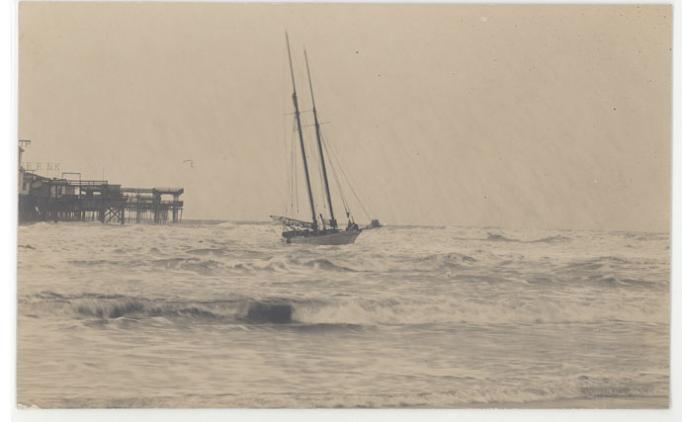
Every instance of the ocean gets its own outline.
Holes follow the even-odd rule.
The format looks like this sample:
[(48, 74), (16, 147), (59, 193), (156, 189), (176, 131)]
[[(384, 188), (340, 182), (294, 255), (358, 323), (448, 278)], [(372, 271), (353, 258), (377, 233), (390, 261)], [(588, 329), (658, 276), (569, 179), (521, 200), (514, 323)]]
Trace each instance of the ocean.
[(269, 224), (187, 222), (177, 225), (102, 225), (98, 223), (40, 223), (19, 227), (18, 271), (17, 400), (21, 406), (46, 408), (179, 407), (440, 407), (667, 407), (669, 394), (669, 320), (670, 240), (668, 234), (652, 233), (542, 230), (523, 231), (494, 228), (390, 226), (363, 232), (353, 246), (286, 245), (280, 241), (280, 227)]

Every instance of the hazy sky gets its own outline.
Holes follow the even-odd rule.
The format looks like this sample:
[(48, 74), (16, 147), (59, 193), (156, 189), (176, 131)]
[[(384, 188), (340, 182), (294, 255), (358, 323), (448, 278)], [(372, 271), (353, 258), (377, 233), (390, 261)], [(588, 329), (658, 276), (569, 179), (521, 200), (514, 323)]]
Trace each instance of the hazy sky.
[[(671, 6), (292, 5), (20, 3), (19, 50), (19, 136), (33, 140), (24, 161), (59, 161), (63, 171), (81, 171), (84, 178), (104, 178), (128, 186), (185, 186), (185, 217), (261, 220), (283, 212), (288, 199), (287, 175), (290, 159), (292, 112), (284, 35), (285, 28), (291, 37), (303, 110), (311, 108), (304, 77), (303, 46), (308, 49), (323, 128), (358, 193), (372, 215), (392, 224), (437, 224), (551, 228), (623, 229), (667, 231), (670, 217), (671, 135)], [(317, 153), (308, 131), (309, 153)], [(309, 215), (301, 195), (301, 217)], [(359, 220), (366, 221), (357, 205), (353, 208)], [(193, 168), (181, 161), (192, 158)]]

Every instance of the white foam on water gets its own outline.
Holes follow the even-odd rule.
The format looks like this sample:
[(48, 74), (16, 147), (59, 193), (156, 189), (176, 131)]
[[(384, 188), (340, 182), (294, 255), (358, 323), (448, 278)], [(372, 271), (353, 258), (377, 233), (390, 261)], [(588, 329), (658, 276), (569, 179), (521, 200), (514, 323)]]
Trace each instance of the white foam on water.
[[(389, 227), (363, 232), (354, 245), (324, 247), (283, 245), (276, 225), (231, 223), (160, 226), (41, 223), (19, 228), (19, 251), (18, 401), (41, 407), (112, 405), (167, 406), (408, 406), (443, 407), (482, 403), (520, 403), (538, 400), (653, 397), (668, 395), (669, 238), (663, 234), (559, 231), (520, 231), (458, 227)], [(291, 322), (273, 323), (266, 314), (254, 322), (247, 319), (253, 303), (283, 303), (292, 308)]]

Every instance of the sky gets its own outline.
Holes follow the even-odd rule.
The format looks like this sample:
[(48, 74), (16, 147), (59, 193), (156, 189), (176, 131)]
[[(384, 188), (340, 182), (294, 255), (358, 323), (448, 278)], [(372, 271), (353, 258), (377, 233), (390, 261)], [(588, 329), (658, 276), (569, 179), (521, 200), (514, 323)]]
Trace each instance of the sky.
[[(307, 5), (148, 3), (19, 3), (19, 138), (31, 140), (24, 162), (58, 162), (62, 171), (81, 171), (83, 179), (102, 179), (132, 187), (184, 186), (185, 218), (260, 220), (285, 212), (290, 199), (292, 128), (291, 88), (284, 33), (289, 32), (317, 204), (322, 205), (303, 50), (308, 52), (323, 133), (367, 212), (367, 216), (346, 185), (342, 186), (357, 219), (366, 222), (370, 216), (389, 224), (491, 226), (515, 228), (669, 231), (671, 190), (671, 129), (672, 11), (670, 6), (519, 5)], [(298, 217), (309, 218), (303, 187), (299, 186)], [(332, 181), (335, 208), (341, 209), (339, 191)], [(303, 181), (300, 156), (295, 162), (298, 183)]]

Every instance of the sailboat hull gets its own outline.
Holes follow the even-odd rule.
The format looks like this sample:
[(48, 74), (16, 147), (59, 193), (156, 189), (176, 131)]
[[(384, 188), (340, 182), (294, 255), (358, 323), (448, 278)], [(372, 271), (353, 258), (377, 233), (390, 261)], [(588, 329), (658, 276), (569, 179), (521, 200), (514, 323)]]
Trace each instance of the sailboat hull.
[(286, 239), (286, 243), (299, 244), (329, 245), (342, 245), (355, 243), (354, 242), (361, 232), (359, 231), (341, 231), (337, 232), (317, 235), (297, 236), (293, 236)]

